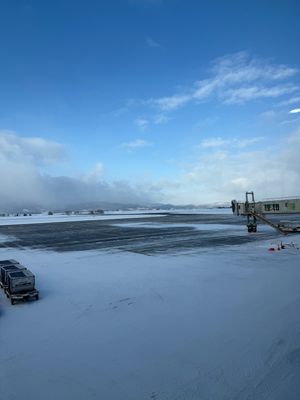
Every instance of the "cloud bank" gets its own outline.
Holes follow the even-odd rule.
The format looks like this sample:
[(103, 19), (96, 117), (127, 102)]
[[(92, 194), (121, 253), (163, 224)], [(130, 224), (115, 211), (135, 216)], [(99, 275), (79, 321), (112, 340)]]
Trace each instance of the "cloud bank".
[(200, 145), (198, 159), (185, 166), (175, 181), (169, 182), (164, 182), (165, 192), (165, 199), (174, 198), (177, 204), (191, 203), (196, 204), (201, 204), (220, 201), (229, 201), (234, 198), (243, 199), (245, 191), (254, 191), (258, 198), (285, 196), (300, 196), (300, 128), (293, 133), (273, 142), (265, 143), (265, 146), (257, 150), (255, 142), (264, 138), (255, 138), (247, 143), (239, 142), (236, 138), (231, 141), (221, 138), (203, 140)]
[(40, 168), (50, 165), (58, 164), (66, 159), (66, 150), (62, 144), (39, 138), (23, 138), (12, 132), (0, 132), (0, 166), (1, 170), (0, 179), (1, 194), (0, 201), (0, 212), (17, 210), (41, 208), (46, 209), (60, 209), (91, 204), (100, 206), (104, 203), (133, 204), (146, 204), (152, 200), (153, 194), (138, 185), (132, 185), (125, 181), (111, 182), (105, 182), (103, 175), (103, 165), (99, 162), (88, 172), (79, 177), (52, 176), (40, 173)]
[[(26, 209), (56, 209), (100, 207), (107, 203), (148, 205), (154, 202), (162, 202), (176, 204), (203, 204), (229, 201), (234, 198), (242, 199), (245, 191), (254, 191), (257, 198), (300, 195), (300, 127), (296, 131), (272, 141), (262, 137), (255, 137), (247, 139), (215, 137), (203, 139), (197, 147), (198, 156), (188, 163), (183, 164), (184, 160), (178, 160), (178, 173), (172, 178), (155, 177), (152, 181), (146, 179), (141, 183), (130, 184), (125, 181), (106, 182), (105, 177), (105, 168), (100, 161), (93, 168), (77, 177), (53, 176), (41, 173), (41, 167), (59, 163), (66, 159), (66, 149), (61, 144), (37, 138), (22, 138), (12, 133), (0, 132), (0, 182), (1, 188), (0, 211), (12, 211)], [(144, 144), (136, 142), (137, 147)]]
[(40, 138), (35, 137), (33, 138), (24, 138), (17, 135), (13, 132), (7, 131), (0, 131), (0, 159), (15, 162), (31, 163), (37, 165), (45, 165), (54, 164), (65, 159), (66, 156), (64, 146), (58, 143)]

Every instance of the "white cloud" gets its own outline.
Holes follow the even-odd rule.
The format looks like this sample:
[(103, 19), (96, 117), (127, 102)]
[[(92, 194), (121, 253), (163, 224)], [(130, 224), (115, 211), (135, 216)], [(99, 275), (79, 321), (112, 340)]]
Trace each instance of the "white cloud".
[(239, 147), (240, 148), (246, 147), (261, 141), (265, 138), (261, 137), (255, 137), (247, 139), (235, 138), (230, 139), (226, 139), (219, 137), (215, 137), (217, 138), (207, 138), (202, 140), (200, 144), (200, 147), (205, 148), (213, 148), (225, 146)]
[(146, 40), (146, 43), (149, 47), (154, 48), (159, 48), (162, 46), (159, 43), (150, 37), (149, 36)]
[[(87, 173), (78, 177), (52, 176), (41, 173), (41, 169), (48, 165), (58, 164), (66, 160), (66, 150), (61, 144), (41, 138), (27, 138), (19, 136), (15, 133), (6, 132), (0, 132), (0, 185), (1, 189), (0, 204), (0, 211), (12, 211), (26, 209), (46, 208), (86, 207), (90, 204), (101, 206), (102, 202), (146, 204), (153, 198), (153, 193), (128, 182), (124, 181), (112, 182), (107, 182), (104, 176), (103, 164), (99, 162)], [(136, 141), (136, 147), (146, 144)]]
[(153, 122), (158, 125), (160, 124), (164, 124), (170, 121), (171, 119), (170, 117), (162, 113), (161, 113), (154, 116)]
[(283, 101), (278, 104), (278, 106), (286, 106), (297, 103), (300, 103), (300, 96), (295, 96), (297, 97), (293, 97), (287, 100)]
[(200, 146), (205, 148), (218, 147), (231, 143), (229, 142), (231, 141), (223, 139), (220, 137), (216, 137), (218, 138), (210, 138), (202, 140), (202, 141), (200, 144)]
[(272, 98), (281, 96), (287, 94), (291, 93), (298, 89), (298, 86), (288, 85), (280, 85), (271, 87), (263, 86), (260, 87), (256, 86), (243, 87), (225, 90), (221, 95), (222, 99), (223, 99), (224, 103), (230, 104), (239, 103), (243, 103), (247, 101), (254, 100), (260, 98)]
[(92, 168), (92, 169), (85, 174), (82, 179), (86, 182), (99, 182), (103, 179), (104, 171), (104, 167), (102, 163), (101, 162), (97, 162)]
[(151, 103), (158, 107), (160, 110), (165, 111), (169, 111), (177, 109), (182, 106), (191, 101), (191, 95), (185, 95), (180, 94), (176, 95), (167, 97), (163, 97), (155, 100), (151, 100)]
[(262, 117), (266, 119), (273, 120), (271, 119), (277, 118), (275, 117), (279, 114), (277, 113), (273, 110), (268, 110), (263, 112), (259, 115)]
[(288, 112), (292, 114), (299, 113), (300, 113), (300, 109), (299, 108), (297, 109), (293, 109)]
[(251, 145), (262, 141), (263, 139), (264, 141), (264, 137), (252, 137), (254, 138), (244, 139), (234, 139), (233, 142), (236, 146), (241, 148), (246, 147)]
[(288, 78), (298, 73), (298, 69), (286, 66), (287, 65), (277, 65), (271, 64), (268, 60), (264, 60), (256, 58), (251, 58), (247, 52), (238, 52), (238, 53), (227, 55), (216, 59), (213, 63), (212, 71), (215, 75), (215, 80), (224, 83), (226, 82), (235, 83), (256, 81), (257, 79), (276, 80), (280, 80)]
[(259, 150), (253, 150), (243, 146), (224, 150), (212, 147), (210, 151), (203, 149), (198, 159), (184, 168), (176, 181), (178, 185), (176, 189), (165, 184), (165, 199), (173, 198), (177, 204), (184, 203), (200, 204), (219, 201), (229, 201), (234, 198), (243, 198), (245, 190), (253, 190), (258, 198), (281, 196), (292, 196), (299, 195), (300, 181), (300, 129), (294, 133), (272, 143)]
[(149, 120), (148, 120), (144, 118), (139, 118), (135, 119), (135, 125), (136, 125), (142, 130), (146, 129), (147, 128), (149, 124)]
[(0, 157), (18, 161), (26, 161), (31, 162), (37, 165), (47, 165), (59, 162), (64, 160), (66, 156), (64, 146), (59, 143), (37, 137), (20, 137), (13, 132), (5, 131), (0, 131)]
[(121, 146), (122, 147), (130, 149), (135, 149), (140, 148), (147, 147), (152, 145), (153, 144), (145, 140), (141, 139), (137, 139), (135, 140), (130, 142), (122, 143)]
[[(192, 162), (181, 167), (180, 173), (173, 179), (156, 179), (153, 183), (149, 183), (145, 178), (142, 184), (130, 184), (124, 181), (116, 182), (106, 182), (104, 174), (103, 164), (99, 162), (87, 173), (77, 178), (44, 175), (40, 173), (39, 166), (44, 165), (37, 154), (36, 141), (30, 141), (30, 147), (33, 142), (32, 151), (34, 158), (30, 153), (27, 147), (16, 146), (14, 151), (13, 143), (23, 143), (22, 138), (15, 134), (13, 141), (7, 141), (9, 146), (0, 146), (0, 166), (2, 173), (0, 177), (1, 194), (0, 199), (0, 210), (7, 210), (38, 207), (53, 208), (75, 207), (79, 204), (84, 204), (107, 202), (144, 204), (153, 201), (163, 201), (176, 204), (189, 203), (200, 204), (219, 201), (229, 201), (233, 198), (242, 198), (246, 190), (254, 190), (257, 198), (294, 195), (299, 195), (300, 179), (300, 129), (294, 133), (270, 143), (264, 143), (264, 147), (260, 150), (248, 146), (263, 139), (259, 137), (244, 139), (234, 138), (230, 139), (220, 137), (203, 139), (201, 143), (198, 158)], [(128, 149), (137, 149), (151, 144), (140, 139), (122, 145)], [(41, 147), (42, 160), (49, 159), (48, 152), (45, 156), (45, 146)], [(56, 158), (60, 162), (61, 156)]]
[(299, 89), (297, 85), (290, 83), (281, 84), (282, 82), (293, 77), (298, 73), (298, 69), (284, 65), (277, 65), (273, 64), (268, 61), (250, 57), (246, 52), (241, 52), (232, 55), (228, 55), (215, 60), (210, 71), (210, 77), (196, 82), (188, 89), (185, 92), (150, 100), (151, 104), (163, 111), (170, 111), (175, 110), (191, 102), (203, 101), (215, 98), (225, 104), (242, 103), (261, 98), (273, 98), (292, 93)]

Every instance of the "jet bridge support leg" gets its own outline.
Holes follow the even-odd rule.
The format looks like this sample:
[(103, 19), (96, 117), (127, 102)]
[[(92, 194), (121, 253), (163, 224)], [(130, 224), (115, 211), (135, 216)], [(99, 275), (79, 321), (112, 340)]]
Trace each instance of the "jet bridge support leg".
[(247, 217), (247, 228), (249, 233), (253, 232), (257, 232), (257, 221), (255, 215), (251, 214), (248, 214)]

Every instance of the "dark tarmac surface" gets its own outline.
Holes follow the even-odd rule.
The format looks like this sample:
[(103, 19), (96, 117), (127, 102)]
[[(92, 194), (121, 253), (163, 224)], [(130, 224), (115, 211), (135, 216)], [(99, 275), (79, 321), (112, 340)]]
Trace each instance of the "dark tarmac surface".
[(162, 217), (157, 217), (133, 219), (83, 221), (37, 224), (0, 226), (0, 234), (9, 236), (9, 241), (0, 243), (0, 247), (12, 247), (53, 250), (61, 252), (66, 251), (77, 251), (98, 249), (103, 250), (121, 250), (145, 254), (186, 252), (216, 246), (237, 245), (264, 239), (274, 239), (282, 237), (276, 231), (263, 225), (258, 225), (258, 232), (249, 234), (246, 229), (246, 219), (228, 214), (166, 214)]

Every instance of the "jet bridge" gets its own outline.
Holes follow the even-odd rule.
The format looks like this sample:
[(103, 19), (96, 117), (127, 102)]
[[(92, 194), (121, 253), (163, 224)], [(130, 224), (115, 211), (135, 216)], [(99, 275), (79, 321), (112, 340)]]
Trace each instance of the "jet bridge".
[(268, 199), (256, 202), (254, 196), (254, 192), (246, 192), (245, 201), (243, 202), (232, 200), (231, 205), (233, 214), (240, 216), (245, 216), (247, 219), (247, 224), (248, 232), (257, 232), (257, 220), (269, 225), (281, 233), (287, 234), (288, 233), (300, 233), (300, 222), (286, 222), (275, 223), (269, 219), (269, 215), (279, 215), (300, 214), (300, 197), (292, 198)]

